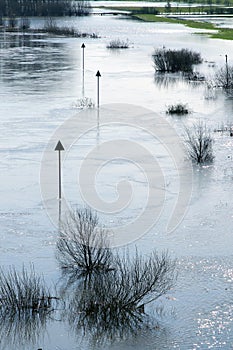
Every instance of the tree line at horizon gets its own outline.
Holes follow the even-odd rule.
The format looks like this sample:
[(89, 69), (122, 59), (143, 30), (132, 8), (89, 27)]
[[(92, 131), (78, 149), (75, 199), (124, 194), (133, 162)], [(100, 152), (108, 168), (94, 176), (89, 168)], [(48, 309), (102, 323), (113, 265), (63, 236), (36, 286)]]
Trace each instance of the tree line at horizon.
[(37, 16), (82, 16), (89, 15), (91, 11), (91, 6), (89, 0), (79, 0), (75, 1), (69, 0), (16, 0), (0, 0), (0, 17), (14, 17)]

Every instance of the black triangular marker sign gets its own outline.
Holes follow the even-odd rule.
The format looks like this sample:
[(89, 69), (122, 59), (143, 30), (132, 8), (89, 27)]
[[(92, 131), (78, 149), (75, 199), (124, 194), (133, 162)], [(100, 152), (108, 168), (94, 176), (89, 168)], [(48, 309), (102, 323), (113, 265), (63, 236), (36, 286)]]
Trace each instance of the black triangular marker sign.
[(55, 148), (55, 151), (64, 151), (64, 148), (61, 142), (59, 140)]

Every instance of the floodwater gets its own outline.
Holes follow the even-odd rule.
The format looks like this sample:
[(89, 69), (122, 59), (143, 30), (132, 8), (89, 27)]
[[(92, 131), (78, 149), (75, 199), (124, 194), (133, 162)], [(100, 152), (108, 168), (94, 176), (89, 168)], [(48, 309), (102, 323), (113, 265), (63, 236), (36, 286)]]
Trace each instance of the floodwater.
[[(82, 205), (83, 201), (77, 188), (78, 168), (88, 152), (104, 143), (118, 138), (142, 144), (153, 151), (154, 137), (149, 133), (151, 122), (145, 123), (143, 130), (126, 117), (125, 122), (116, 129), (112, 121), (107, 125), (101, 125), (101, 109), (103, 105), (115, 103), (148, 108), (174, 128), (181, 137), (184, 133), (184, 126), (190, 126), (198, 120), (203, 120), (212, 131), (222, 125), (233, 125), (232, 97), (217, 90), (209, 90), (204, 83), (189, 83), (182, 79), (155, 79), (151, 55), (155, 48), (189, 48), (201, 53), (204, 62), (197, 68), (211, 80), (215, 70), (225, 64), (225, 55), (232, 53), (233, 43), (229, 41), (213, 40), (204, 35), (195, 34), (196, 30), (179, 25), (160, 23), (143, 23), (116, 16), (95, 16), (87, 18), (67, 18), (57, 21), (67, 25), (73, 25), (81, 31), (98, 34), (100, 39), (78, 39), (27, 33), (0, 33), (0, 91), (1, 139), (0, 144), (1, 201), (0, 205), (1, 237), (0, 246), (2, 266), (14, 265), (18, 268), (33, 262), (36, 271), (43, 273), (46, 283), (51, 286), (57, 283), (61, 275), (54, 256), (58, 228), (49, 218), (45, 209), (48, 205), (42, 198), (40, 173), (44, 151), (57, 128), (62, 127), (72, 118), (77, 117), (77, 137), (87, 121), (80, 119), (75, 104), (84, 95), (97, 101), (96, 72), (101, 71), (99, 119), (94, 127), (71, 145), (63, 166), (63, 189), (69, 205)], [(169, 168), (168, 154), (163, 150), (161, 163), (166, 176), (164, 189), (166, 196), (165, 209), (153, 228), (140, 238), (128, 244), (129, 250), (137, 246), (140, 252), (147, 255), (154, 247), (160, 251), (168, 249), (172, 257), (177, 259), (178, 279), (175, 288), (151, 306), (148, 312), (157, 315), (158, 325), (140, 329), (135, 337), (116, 338), (112, 344), (98, 342), (94, 345), (90, 334), (74, 328), (59, 312), (42, 324), (38, 321), (22, 340), (22, 327), (10, 327), (2, 322), (1, 349), (7, 350), (20, 349), (28, 350), (40, 348), (52, 350), (95, 349), (190, 349), (231, 349), (233, 345), (233, 253), (233, 211), (232, 192), (233, 164), (232, 154), (233, 142), (228, 133), (213, 133), (215, 158), (213, 165), (200, 167), (194, 166), (190, 185), (192, 193), (185, 217), (174, 231), (167, 233), (166, 228), (169, 211), (177, 196), (177, 171)], [(110, 202), (116, 200), (116, 183), (125, 178), (131, 181), (135, 192), (129, 206), (122, 209), (118, 214), (100, 215), (106, 226), (125, 223), (128, 219), (132, 221), (145, 202), (146, 179), (141, 169), (147, 160), (141, 159), (137, 168), (125, 161), (122, 148), (118, 162), (110, 162), (97, 173), (97, 187), (102, 199)], [(187, 103), (192, 113), (185, 118), (171, 117), (166, 114), (167, 106), (178, 102)], [(113, 51), (106, 48), (110, 40), (119, 38), (128, 39), (131, 47), (127, 50)], [(85, 78), (83, 83), (81, 45), (85, 41)], [(43, 21), (36, 19), (31, 22), (34, 27), (41, 26)], [(57, 204), (57, 193), (52, 192), (51, 197)], [(57, 145), (51, 144), (52, 150)]]

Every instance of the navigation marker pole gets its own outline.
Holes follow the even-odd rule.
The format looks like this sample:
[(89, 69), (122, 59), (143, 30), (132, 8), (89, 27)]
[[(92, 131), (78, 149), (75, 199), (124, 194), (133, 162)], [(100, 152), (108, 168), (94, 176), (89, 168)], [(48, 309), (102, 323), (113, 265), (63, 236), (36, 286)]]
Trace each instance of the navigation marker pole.
[(64, 151), (64, 148), (61, 142), (59, 140), (55, 148), (55, 151), (58, 151), (58, 180), (59, 186), (58, 197), (60, 201), (61, 199), (61, 151)]
[(99, 79), (101, 76), (100, 71), (99, 73), (99, 69), (96, 74), (97, 80), (97, 106), (99, 109)]

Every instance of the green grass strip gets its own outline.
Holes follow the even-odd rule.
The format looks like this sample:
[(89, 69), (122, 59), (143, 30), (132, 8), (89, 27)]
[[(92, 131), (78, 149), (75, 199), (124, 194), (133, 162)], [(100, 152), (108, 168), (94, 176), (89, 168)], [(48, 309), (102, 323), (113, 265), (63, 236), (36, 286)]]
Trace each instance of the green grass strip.
[(233, 40), (233, 29), (229, 28), (221, 28), (223, 29), (219, 29), (218, 33), (211, 33), (210, 36), (212, 38), (214, 38), (226, 40)]
[(146, 14), (141, 14), (137, 15), (133, 15), (133, 17), (139, 19), (143, 21), (150, 22), (164, 22), (178, 24), (182, 24), (189, 27), (199, 29), (215, 30), (219, 28), (217, 28), (211, 23), (204, 22), (191, 20), (187, 20), (174, 18), (166, 17), (162, 17), (154, 15)]

